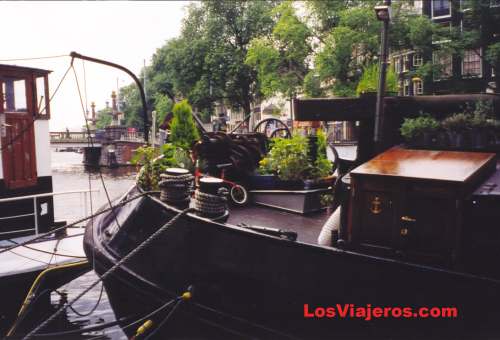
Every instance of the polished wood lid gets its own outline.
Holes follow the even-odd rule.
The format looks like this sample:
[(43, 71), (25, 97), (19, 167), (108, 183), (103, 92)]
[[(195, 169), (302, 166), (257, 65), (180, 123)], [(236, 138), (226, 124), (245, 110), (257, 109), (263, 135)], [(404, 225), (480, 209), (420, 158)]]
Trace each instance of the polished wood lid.
[(399, 147), (393, 147), (351, 171), (351, 175), (368, 175), (391, 176), (404, 178), (438, 180), (456, 182), (466, 182), (480, 170), (495, 161), (495, 153), (448, 151), (418, 150), (406, 149)]

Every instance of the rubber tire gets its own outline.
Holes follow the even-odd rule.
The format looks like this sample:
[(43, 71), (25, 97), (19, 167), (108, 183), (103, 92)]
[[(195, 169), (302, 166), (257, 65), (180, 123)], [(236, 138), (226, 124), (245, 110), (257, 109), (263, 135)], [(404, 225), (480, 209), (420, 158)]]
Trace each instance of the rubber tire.
[[(232, 186), (230, 190), (230, 196), (231, 200), (235, 205), (240, 206), (244, 206), (248, 203), (249, 199), (249, 196), (248, 191), (242, 186), (237, 184), (233, 186)], [(240, 187), (242, 191), (244, 196), (242, 200), (239, 201), (235, 199), (235, 193), (234, 195), (235, 188), (237, 191)]]

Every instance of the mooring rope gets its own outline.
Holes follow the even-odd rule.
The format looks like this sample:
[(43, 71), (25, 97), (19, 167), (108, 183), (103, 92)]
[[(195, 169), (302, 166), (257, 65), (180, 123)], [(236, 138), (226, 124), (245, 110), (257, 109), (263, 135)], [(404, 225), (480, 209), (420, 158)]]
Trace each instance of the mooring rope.
[(188, 208), (181, 211), (168, 222), (161, 227), (138, 246), (117, 262), (109, 269), (104, 273), (88, 287), (79, 294), (73, 299), (71, 301), (67, 302), (48, 318), (36, 327), (22, 339), (30, 339), (39, 331), (45, 327), (54, 320), (68, 308), (86, 294), (100, 282), (104, 281), (109, 276), (112, 274), (125, 263), (155, 240), (165, 231), (179, 220), (183, 216), (192, 210)]
[(195, 191), (194, 202), (195, 210), (200, 213), (212, 216), (223, 215), (227, 209), (227, 197), (226, 197), (228, 193), (226, 188), (220, 188), (217, 195), (201, 192), (199, 189)]
[(194, 178), (192, 174), (188, 173), (189, 174), (175, 175), (165, 174), (161, 174), (160, 176), (162, 180), (158, 183), (161, 191), (160, 198), (161, 201), (174, 205), (185, 204), (189, 202), (192, 191)]

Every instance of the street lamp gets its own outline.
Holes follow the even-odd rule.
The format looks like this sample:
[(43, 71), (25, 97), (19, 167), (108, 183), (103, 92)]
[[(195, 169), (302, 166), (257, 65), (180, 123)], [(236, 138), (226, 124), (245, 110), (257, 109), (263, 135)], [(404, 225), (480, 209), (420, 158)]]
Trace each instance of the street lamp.
[(378, 86), (375, 119), (375, 123), (374, 140), (376, 148), (380, 148), (381, 134), (381, 129), (383, 117), (383, 100), (385, 93), (385, 88), (387, 64), (388, 44), (388, 34), (389, 24), (391, 17), (391, 10), (390, 8), (391, 0), (385, 0), (383, 5), (375, 6), (374, 9), (378, 20), (382, 21), (381, 40), (379, 67), (379, 82)]

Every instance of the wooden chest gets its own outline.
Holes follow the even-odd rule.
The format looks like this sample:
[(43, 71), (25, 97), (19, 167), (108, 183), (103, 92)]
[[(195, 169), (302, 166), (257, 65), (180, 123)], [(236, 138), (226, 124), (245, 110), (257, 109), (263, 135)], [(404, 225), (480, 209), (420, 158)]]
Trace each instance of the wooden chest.
[(385, 256), (397, 255), (427, 263), (443, 262), (449, 263), (455, 259), (458, 254), (463, 220), (463, 200), (490, 175), (494, 172), (496, 164), (495, 154), (485, 153), (446, 151), (412, 150), (394, 147), (351, 171), (352, 185), (351, 200), (348, 226), (350, 243), (361, 250)]

